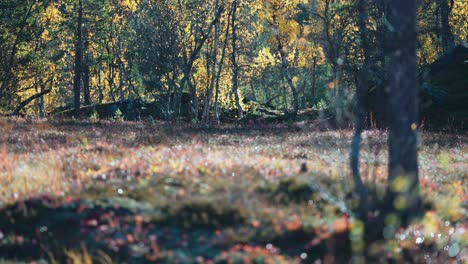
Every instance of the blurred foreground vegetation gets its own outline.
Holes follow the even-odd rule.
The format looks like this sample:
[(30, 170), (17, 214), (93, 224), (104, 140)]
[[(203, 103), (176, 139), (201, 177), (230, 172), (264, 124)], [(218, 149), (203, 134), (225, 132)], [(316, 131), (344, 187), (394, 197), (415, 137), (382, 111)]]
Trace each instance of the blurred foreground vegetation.
[[(1, 119), (0, 200), (0, 256), (6, 261), (34, 261), (86, 263), (88, 258), (95, 263), (144, 263), (152, 261), (160, 263), (312, 263), (319, 259), (328, 263), (349, 261), (362, 242), (353, 239), (361, 237), (359, 223), (353, 215), (356, 197), (348, 166), (348, 148), (353, 132), (349, 130), (330, 130), (325, 123), (314, 121), (232, 125), (210, 128), (180, 123), (101, 121), (80, 121)], [(424, 218), (371, 246), (375, 262), (427, 262), (429, 258), (439, 263), (462, 263), (467, 257), (467, 209), (466, 164), (468, 160), (467, 135), (422, 132), (419, 137), (421, 189), (425, 209)], [(368, 131), (363, 134), (362, 175), (376, 201), (383, 195), (386, 183), (386, 132)]]

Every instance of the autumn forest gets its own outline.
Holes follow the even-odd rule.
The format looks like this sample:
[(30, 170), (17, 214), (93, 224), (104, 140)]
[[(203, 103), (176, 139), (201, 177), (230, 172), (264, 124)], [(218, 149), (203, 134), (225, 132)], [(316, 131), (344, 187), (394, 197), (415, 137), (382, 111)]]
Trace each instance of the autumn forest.
[(466, 185), (468, 157), (468, 1), (457, 0), (0, 0), (0, 262), (10, 263), (432, 263), (465, 263), (468, 259), (468, 189)]

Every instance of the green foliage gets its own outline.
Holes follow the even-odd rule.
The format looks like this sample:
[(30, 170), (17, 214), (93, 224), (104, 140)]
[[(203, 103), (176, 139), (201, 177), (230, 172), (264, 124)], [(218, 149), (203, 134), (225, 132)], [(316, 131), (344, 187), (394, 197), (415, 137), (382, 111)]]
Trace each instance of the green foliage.
[(123, 121), (124, 117), (122, 111), (121, 112), (120, 108), (117, 108), (114, 113), (113, 119), (119, 121)]
[(129, 48), (128, 54), (134, 60), (135, 64), (138, 68), (138, 73), (144, 83), (147, 92), (153, 95), (164, 90), (163, 87), (171, 84), (165, 83), (173, 80), (167, 80), (167, 77), (177, 65), (178, 61), (179, 47), (177, 42), (179, 41), (177, 33), (178, 29), (176, 22), (176, 14), (165, 4), (161, 2), (158, 3), (145, 0), (140, 3), (138, 14), (130, 21), (133, 28), (131, 38), (131, 44)]
[(327, 103), (324, 99), (320, 99), (312, 108), (312, 109), (320, 111), (326, 110), (329, 107)]
[(91, 113), (90, 118), (92, 120), (98, 120), (99, 118), (99, 114), (96, 109), (93, 109)]
[[(80, 66), (83, 98), (88, 105), (138, 99), (145, 101), (164, 101), (161, 114), (154, 117), (171, 119), (177, 116), (196, 121), (204, 101), (210, 102), (209, 112), (214, 112), (217, 97), (217, 109), (223, 120), (235, 119), (236, 114), (229, 110), (238, 108), (234, 97), (256, 96), (259, 104), (267, 104), (269, 108), (287, 110), (292, 108), (294, 96), (288, 87), (291, 82), (297, 87), (299, 105), (302, 110), (311, 107), (321, 110), (326, 106), (317, 104), (326, 101), (331, 113), (348, 107), (350, 94), (356, 90), (358, 76), (363, 63), (363, 47), (359, 37), (357, 1), (292, 1), (282, 2), (274, 0), (218, 1), (209, 4), (205, 1), (175, 0), (160, 1), (138, 0), (112, 1), (85, 0), (83, 4), (83, 62)], [(74, 81), (74, 58), (76, 43), (78, 4), (75, 0), (53, 1), (29, 1), (10, 0), (2, 2), (0, 13), (0, 113), (8, 114), (23, 101), (42, 90), (50, 88), (51, 92), (41, 98), (46, 113), (53, 113), (55, 109), (70, 109), (73, 98), (71, 87)], [(449, 51), (442, 40), (451, 33), (456, 44), (464, 44), (466, 27), (463, 22), (466, 6), (461, 0), (454, 0), (448, 21), (452, 32), (440, 27), (442, 7), (446, 1), (433, 2), (425, 0), (418, 11), (419, 43), (418, 58), (419, 66), (427, 66)], [(430, 96), (429, 100), (421, 100), (425, 119), (434, 122), (445, 119), (463, 120), (463, 109), (459, 110), (465, 84), (462, 77), (464, 66), (449, 69), (449, 74), (431, 70), (429, 85), (425, 85), (424, 96)], [(379, 96), (372, 97), (373, 90), (382, 91), (386, 87), (387, 44), (385, 38), (387, 29), (383, 1), (369, 3), (367, 29), (372, 67), (369, 111), (378, 113)], [(183, 92), (190, 92), (192, 100), (189, 111), (180, 110), (179, 97)], [(21, 113), (35, 116), (42, 112), (38, 102), (32, 100)], [(291, 81), (286, 81), (278, 44), (281, 44)], [(207, 93), (213, 82), (218, 89), (218, 97)], [(448, 100), (442, 103), (431, 95), (442, 95)], [(442, 109), (441, 118), (427, 118), (440, 112), (438, 108)], [(238, 80), (238, 91), (233, 91), (234, 79)], [(99, 118), (112, 118), (113, 116), (101, 115), (98, 110)], [(375, 115), (382, 119), (383, 112)]]

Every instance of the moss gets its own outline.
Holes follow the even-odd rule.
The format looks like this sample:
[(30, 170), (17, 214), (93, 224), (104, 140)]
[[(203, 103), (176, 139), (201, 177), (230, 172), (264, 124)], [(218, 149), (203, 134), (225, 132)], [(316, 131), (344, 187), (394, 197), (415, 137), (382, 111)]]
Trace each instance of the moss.
[(285, 204), (290, 203), (301, 203), (309, 201), (314, 193), (314, 192), (309, 186), (306, 182), (299, 180), (295, 178), (281, 180), (277, 185), (269, 183), (259, 186), (256, 191), (261, 194), (266, 195), (268, 199), (272, 200), (273, 202), (277, 202)]
[(245, 211), (240, 207), (221, 201), (198, 201), (185, 201), (178, 205), (169, 205), (163, 210), (166, 214), (165, 224), (170, 224), (180, 226), (187, 229), (202, 228), (221, 228), (243, 224), (246, 222), (247, 216)]

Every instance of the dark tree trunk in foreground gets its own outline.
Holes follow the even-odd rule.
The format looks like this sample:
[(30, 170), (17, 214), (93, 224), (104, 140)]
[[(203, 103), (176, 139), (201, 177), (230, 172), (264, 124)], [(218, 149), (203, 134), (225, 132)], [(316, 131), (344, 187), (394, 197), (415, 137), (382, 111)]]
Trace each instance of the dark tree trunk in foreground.
[(397, 228), (401, 224), (406, 224), (409, 217), (417, 215), (420, 211), (417, 151), (417, 125), (418, 119), (417, 106), (417, 86), (416, 73), (417, 69), (416, 60), (416, 0), (390, 0), (388, 16), (389, 28), (389, 37), (388, 42), (391, 46), (390, 54), (389, 77), (390, 92), (389, 97), (389, 171), (389, 182), (385, 204), (387, 213), (396, 215), (390, 219), (399, 219), (404, 222), (386, 223)]
[(362, 49), (364, 53), (364, 62), (359, 77), (359, 81), (356, 92), (356, 98), (357, 102), (355, 118), (355, 133), (352, 140), (350, 159), (352, 174), (355, 187), (360, 199), (359, 217), (364, 221), (366, 221), (368, 208), (368, 194), (367, 189), (361, 178), (360, 171), (360, 164), (359, 160), (360, 152), (361, 136), (364, 126), (366, 111), (363, 103), (369, 84), (368, 77), (370, 73), (369, 69), (370, 63), (369, 45), (368, 41), (366, 24), (367, 20), (366, 0), (358, 0), (358, 9), (359, 15), (358, 24), (360, 32), (360, 38), (362, 45)]
[(75, 111), (74, 115), (76, 119), (80, 117), (80, 92), (81, 88), (82, 58), (82, 51), (83, 47), (82, 38), (82, 31), (83, 9), (83, 4), (82, 0), (79, 0), (78, 7), (79, 8), (78, 13), (77, 29), (76, 33), (75, 60), (74, 93), (74, 103)]

